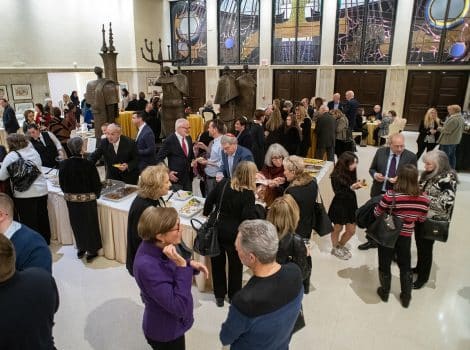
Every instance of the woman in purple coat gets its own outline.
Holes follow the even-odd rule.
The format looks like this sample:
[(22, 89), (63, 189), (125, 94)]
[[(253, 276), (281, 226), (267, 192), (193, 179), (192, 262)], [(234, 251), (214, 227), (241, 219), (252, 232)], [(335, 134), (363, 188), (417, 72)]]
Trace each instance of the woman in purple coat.
[(182, 235), (179, 218), (177, 212), (174, 208), (155, 207), (149, 207), (141, 215), (138, 226), (138, 233), (143, 240), (137, 252), (134, 262), (134, 276), (139, 287), (145, 307), (143, 319), (143, 331), (148, 343), (154, 349), (168, 349), (185, 350), (185, 332), (190, 329), (194, 321), (193, 314), (193, 301), (191, 293), (192, 276), (202, 270), (208, 276), (207, 268), (201, 263), (184, 258), (178, 252), (177, 245), (181, 243)]

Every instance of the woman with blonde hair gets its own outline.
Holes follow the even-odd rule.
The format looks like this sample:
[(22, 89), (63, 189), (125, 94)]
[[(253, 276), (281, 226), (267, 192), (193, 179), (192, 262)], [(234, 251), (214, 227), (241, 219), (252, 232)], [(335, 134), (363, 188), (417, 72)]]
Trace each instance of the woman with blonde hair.
[(143, 331), (149, 345), (154, 349), (170, 349), (185, 350), (185, 334), (191, 327), (194, 321), (193, 312), (193, 301), (191, 291), (193, 275), (202, 272), (208, 274), (207, 268), (202, 264), (190, 259), (179, 252), (178, 247), (182, 242), (182, 230), (177, 211), (173, 208), (162, 208), (148, 207), (142, 214), (138, 222), (138, 233), (142, 241), (135, 256), (134, 269), (135, 278), (141, 292), (141, 296), (145, 306), (143, 321)]
[[(231, 179), (224, 179), (217, 184), (214, 190), (210, 192), (205, 202), (203, 214), (207, 217), (212, 213), (208, 220), (215, 220), (215, 212), (220, 211), (217, 223), (218, 239), (221, 252), (219, 255), (211, 258), (212, 269), (213, 287), (217, 306), (222, 307), (224, 303), (225, 296), (227, 293), (229, 301), (233, 298), (234, 294), (241, 289), (242, 281), (242, 264), (235, 248), (235, 241), (238, 231), (238, 226), (242, 221), (250, 219), (256, 219), (257, 215), (255, 203), (256, 177), (257, 168), (253, 162), (246, 161), (242, 161), (237, 166)], [(227, 285), (226, 265), (228, 259), (228, 290)]]
[(297, 120), (297, 124), (298, 124), (301, 130), (301, 141), (298, 148), (297, 154), (301, 157), (306, 157), (309, 149), (311, 146), (311, 134), (312, 122), (310, 118), (307, 113), (307, 110), (303, 106), (299, 105), (295, 109), (295, 116)]
[(308, 264), (307, 257), (308, 253), (302, 237), (295, 233), (296, 228), (300, 217), (299, 208), (296, 202), (292, 196), (287, 194), (276, 199), (268, 211), (267, 216), (267, 221), (271, 222), (277, 229), (279, 241), (279, 247), (276, 259), (279, 264), (286, 264), (293, 261), (301, 270), (303, 279), (307, 278), (310, 268)]
[(416, 154), (418, 161), (425, 149), (428, 153), (429, 152), (434, 149), (437, 143), (440, 133), (437, 128), (440, 126), (440, 120), (438, 117), (437, 109), (433, 108), (429, 108), (426, 113), (423, 119), (420, 123), (419, 128), (419, 135), (417, 139), (418, 149)]
[(127, 241), (127, 250), (126, 267), (129, 273), (133, 276), (133, 267), (135, 255), (142, 240), (138, 234), (138, 223), (141, 216), (145, 209), (149, 207), (165, 207), (166, 203), (162, 197), (167, 194), (170, 188), (171, 184), (169, 180), (169, 171), (165, 164), (161, 163), (154, 166), (148, 166), (141, 174), (138, 185), (138, 193), (131, 205), (128, 216)]

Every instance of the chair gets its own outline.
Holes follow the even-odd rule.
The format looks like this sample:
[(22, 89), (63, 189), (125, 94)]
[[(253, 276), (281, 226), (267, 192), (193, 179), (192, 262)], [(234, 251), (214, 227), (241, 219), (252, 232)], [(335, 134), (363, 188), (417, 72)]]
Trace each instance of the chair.
[[(394, 134), (400, 133), (402, 129), (401, 128), (402, 123), (391, 123), (389, 127), (389, 131), (387, 135), (384, 135), (380, 137), (386, 140), (385, 141), (384, 145), (388, 143), (387, 142), (390, 136)], [(406, 120), (405, 118), (405, 122), (406, 124)]]

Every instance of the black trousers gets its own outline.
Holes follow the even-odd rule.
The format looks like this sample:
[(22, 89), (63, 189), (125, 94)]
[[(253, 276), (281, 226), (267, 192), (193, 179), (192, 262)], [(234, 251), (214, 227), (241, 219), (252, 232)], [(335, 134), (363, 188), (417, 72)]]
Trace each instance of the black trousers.
[(47, 206), (47, 201), (48, 195), (46, 194), (45, 196), (28, 198), (14, 198), (14, 203), (19, 222), (29, 227), (42, 235), (48, 245), (50, 244), (51, 234)]
[(418, 143), (418, 150), (416, 154), (418, 160), (424, 152), (425, 148), (427, 152), (431, 151), (436, 147), (437, 143), (427, 143), (421, 142), (423, 143)]
[[(227, 293), (230, 300), (234, 295), (237, 292), (241, 289), (242, 283), (242, 275), (243, 267), (233, 243), (229, 244), (219, 241), (221, 252), (218, 256), (211, 258), (212, 274), (214, 294), (216, 298), (224, 298)], [(228, 291), (227, 289), (227, 285), (226, 262), (228, 258)]]
[(155, 350), (185, 350), (185, 338), (184, 333), (182, 336), (174, 340), (167, 342), (159, 342), (146, 338), (149, 345)]
[(418, 276), (417, 280), (421, 282), (427, 282), (429, 278), (432, 265), (434, 240), (424, 239), (419, 237), (415, 234), (415, 238), (417, 249), (417, 272)]
[(397, 263), (399, 267), (400, 271), (400, 275), (407, 273), (411, 271), (411, 237), (399, 236), (394, 248), (388, 248), (378, 245), (379, 271), (386, 274), (391, 274), (391, 267), (392, 259), (395, 253), (397, 257)]

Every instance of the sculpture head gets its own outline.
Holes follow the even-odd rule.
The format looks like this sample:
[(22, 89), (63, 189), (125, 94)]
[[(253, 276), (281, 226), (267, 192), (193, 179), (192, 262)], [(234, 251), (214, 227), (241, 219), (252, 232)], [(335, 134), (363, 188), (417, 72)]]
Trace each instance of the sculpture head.
[(170, 67), (166, 66), (164, 67), (163, 68), (163, 75), (167, 76), (171, 75), (171, 71)]
[(248, 64), (244, 64), (243, 66), (243, 70), (244, 72), (248, 72), (249, 68)]
[(94, 68), (94, 72), (97, 76), (98, 78), (102, 78), (103, 73), (103, 69), (101, 67), (95, 66)]

